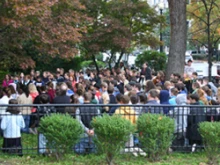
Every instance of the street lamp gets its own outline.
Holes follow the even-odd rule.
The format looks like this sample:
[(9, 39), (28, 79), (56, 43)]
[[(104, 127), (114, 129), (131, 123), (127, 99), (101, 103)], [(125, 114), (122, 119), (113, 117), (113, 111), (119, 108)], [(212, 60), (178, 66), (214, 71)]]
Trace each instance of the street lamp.
[[(162, 23), (160, 23), (160, 43), (161, 41), (160, 50), (161, 54), (163, 51), (163, 43), (162, 45), (163, 40), (162, 29)], [(158, 6), (160, 11), (160, 15), (162, 16), (163, 15), (164, 3), (162, 2), (160, 2)]]

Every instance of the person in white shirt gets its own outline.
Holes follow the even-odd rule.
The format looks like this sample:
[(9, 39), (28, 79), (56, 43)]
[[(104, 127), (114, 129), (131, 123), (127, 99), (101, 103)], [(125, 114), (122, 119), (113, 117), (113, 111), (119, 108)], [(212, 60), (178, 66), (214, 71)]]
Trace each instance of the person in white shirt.
[[(3, 143), (3, 150), (1, 151), (12, 154), (16, 154), (20, 156), (22, 156), (21, 134), (21, 133), (20, 129), (25, 127), (24, 119), (20, 113), (19, 107), (15, 107), (9, 106), (11, 107), (8, 107), (4, 116), (2, 116), (1, 127), (1, 128), (3, 131), (3, 138), (4, 136)], [(14, 99), (10, 99), (12, 100), (9, 100), (9, 104), (18, 104), (18, 101)]]
[(194, 68), (192, 66), (192, 62), (194, 62), (190, 59), (189, 59), (186, 66), (185, 65), (184, 72), (184, 76), (185, 80), (191, 80), (192, 78), (192, 73), (195, 72)]

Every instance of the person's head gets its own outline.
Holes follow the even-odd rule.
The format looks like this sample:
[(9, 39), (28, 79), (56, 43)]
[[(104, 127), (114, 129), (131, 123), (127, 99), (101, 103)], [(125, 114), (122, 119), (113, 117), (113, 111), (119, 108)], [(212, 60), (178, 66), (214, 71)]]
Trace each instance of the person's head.
[(66, 84), (67, 83), (62, 83), (58, 85), (57, 86), (56, 94), (59, 96), (65, 96), (68, 88)]
[(6, 73), (5, 78), (7, 81), (12, 79), (11, 78), (11, 77), (8, 73), (7, 75)]
[(32, 83), (31, 82), (28, 86), (29, 92), (32, 93), (38, 92), (36, 86)]
[(36, 71), (35, 76), (36, 77), (40, 76), (40, 71)]
[(194, 103), (195, 103), (199, 101), (199, 97), (197, 93), (189, 95), (189, 99), (191, 104)]
[(174, 79), (176, 79), (178, 81), (181, 77), (182, 76), (178, 73), (174, 73)]
[(185, 87), (186, 86), (182, 83), (176, 83), (175, 85), (175, 89), (176, 87), (179, 92), (184, 91)]
[(84, 100), (84, 102), (90, 103), (92, 98), (92, 94), (89, 92), (85, 92), (84, 96), (83, 94)]
[(143, 68), (147, 68), (148, 64), (145, 62), (142, 66)]
[(177, 88), (171, 88), (171, 95), (173, 96), (177, 96), (179, 92)]
[(108, 87), (108, 84), (104, 82), (101, 84), (102, 91), (107, 91)]
[(132, 89), (132, 88), (130, 84), (126, 84), (124, 87), (124, 92), (128, 92), (126, 91), (130, 92)]
[(125, 95), (123, 95), (121, 99), (122, 103), (125, 104), (129, 104), (130, 99), (129, 96)]
[(147, 101), (147, 96), (143, 93), (142, 93), (138, 95), (139, 99), (139, 102), (143, 104), (145, 104)]
[(31, 78), (31, 76), (30, 75), (26, 75), (24, 78), (24, 79), (26, 82), (30, 80)]
[(137, 99), (139, 99), (137, 95), (133, 95), (131, 96), (130, 97), (131, 102), (132, 104), (136, 104), (140, 101)]
[(207, 96), (212, 96), (212, 90), (207, 86), (203, 86), (202, 88), (204, 92), (205, 92)]
[(157, 100), (159, 98), (159, 94), (157, 90), (158, 89), (152, 89), (148, 92), (147, 99), (150, 100)]
[(83, 96), (85, 92), (85, 89), (82, 84), (78, 84), (76, 93), (80, 96)]
[(70, 102), (73, 104), (79, 104), (79, 100), (77, 96), (78, 95), (71, 95), (70, 98)]
[(65, 79), (68, 80), (69, 80), (70, 76), (69, 78), (69, 73), (65, 73), (64, 76)]
[(115, 98), (116, 98), (116, 102), (119, 103), (123, 102), (122, 101), (122, 96), (124, 96), (120, 93), (118, 94), (117, 94)]
[(136, 83), (134, 87), (136, 91), (140, 91), (141, 89), (141, 84), (140, 83)]
[(171, 82), (169, 81), (165, 81), (164, 86), (165, 89), (168, 90), (172, 87)]
[(113, 85), (109, 85), (108, 88), (108, 94), (113, 94), (114, 90), (114, 86)]
[[(7, 87), (9, 87), (11, 91), (11, 94), (16, 94), (16, 90), (14, 86), (11, 84)], [(16, 85), (16, 84), (15, 83), (15, 85)]]
[(48, 94), (43, 93), (43, 95), (42, 93), (39, 97), (40, 104), (48, 104), (50, 102), (50, 98)]
[(188, 66), (191, 66), (193, 61), (190, 59), (189, 59), (187, 63)]
[[(12, 114), (19, 114), (20, 112), (20, 108), (15, 106), (9, 106), (6, 111), (7, 112), (8, 112)], [(18, 104), (18, 101), (16, 99), (13, 99), (9, 100), (9, 102), (10, 105), (14, 105)]]
[(50, 89), (54, 89), (54, 85), (50, 80), (47, 84), (47, 88)]
[(9, 99), (12, 93), (10, 88), (8, 87), (4, 87), (3, 90), (3, 95), (6, 95)]
[(154, 85), (153, 81), (149, 80), (147, 81), (146, 82), (146, 92), (148, 92), (152, 89), (156, 89), (155, 85)]
[(192, 75), (193, 79), (197, 79), (198, 75), (198, 73), (197, 72), (193, 72)]

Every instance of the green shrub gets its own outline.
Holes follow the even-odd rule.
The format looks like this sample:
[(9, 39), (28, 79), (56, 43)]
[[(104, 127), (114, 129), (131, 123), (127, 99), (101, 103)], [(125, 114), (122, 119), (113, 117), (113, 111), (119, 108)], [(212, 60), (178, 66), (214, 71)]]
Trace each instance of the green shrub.
[(112, 116), (106, 115), (105, 114), (102, 118), (100, 117), (93, 118), (92, 125), (95, 131), (96, 137), (95, 142), (97, 146), (99, 152), (106, 154), (106, 160), (108, 164), (112, 164), (114, 156), (119, 153), (120, 149), (121, 149), (126, 146), (125, 145), (125, 144), (129, 139), (130, 134), (134, 132), (135, 128), (133, 124), (129, 121), (117, 115)]
[(137, 128), (140, 135), (139, 139), (144, 151), (148, 154), (149, 159), (152, 161), (156, 161), (160, 160), (162, 156), (166, 155), (169, 148), (172, 142), (174, 133), (174, 129), (175, 123), (174, 125), (174, 120), (162, 115), (156, 114), (145, 114), (141, 116), (140, 116), (138, 120)]
[(54, 153), (57, 159), (59, 159), (65, 154), (72, 149), (72, 148), (78, 141), (80, 137), (83, 132), (83, 130), (80, 124), (77, 120), (72, 118), (70, 115), (64, 114), (51, 114), (53, 115), (43, 117), (40, 122), (39, 129), (39, 130), (46, 138), (48, 142), (47, 143), (47, 147), (51, 147), (55, 148)]
[(220, 152), (220, 122), (203, 122), (199, 124), (199, 131), (202, 137), (203, 141), (203, 142), (205, 146), (206, 155), (209, 160), (209, 164), (218, 164), (218, 160)]
[(149, 66), (156, 71), (163, 70), (164, 70), (166, 66), (167, 56), (166, 57), (165, 53), (161, 53), (156, 51), (146, 51), (142, 53), (143, 54), (138, 55), (135, 61), (136, 66), (140, 67), (142, 66), (144, 62), (148, 62)]

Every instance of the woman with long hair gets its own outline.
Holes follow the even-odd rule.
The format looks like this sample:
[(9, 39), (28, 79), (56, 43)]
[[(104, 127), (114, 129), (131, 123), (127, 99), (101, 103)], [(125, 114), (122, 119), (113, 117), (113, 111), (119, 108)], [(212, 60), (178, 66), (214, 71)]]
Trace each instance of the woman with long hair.
[(8, 74), (6, 74), (5, 77), (4, 81), (3, 79), (2, 87), (8, 87), (10, 83), (13, 83), (13, 81), (10, 75)]

